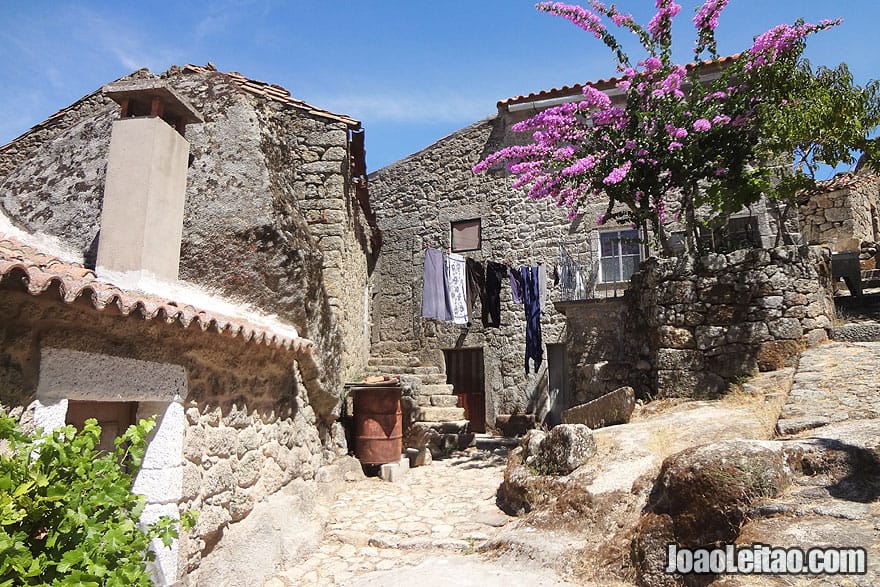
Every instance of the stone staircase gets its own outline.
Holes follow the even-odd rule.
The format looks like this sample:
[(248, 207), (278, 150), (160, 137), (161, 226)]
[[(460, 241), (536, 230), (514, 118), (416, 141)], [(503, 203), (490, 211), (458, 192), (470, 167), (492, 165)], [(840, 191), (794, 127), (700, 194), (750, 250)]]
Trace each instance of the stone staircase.
[(469, 422), (465, 417), (465, 409), (458, 406), (458, 397), (453, 394), (453, 385), (446, 383), (446, 374), (437, 366), (423, 366), (417, 357), (402, 355), (373, 357), (368, 360), (367, 375), (399, 377), (403, 388), (402, 408), (404, 419), (404, 446), (414, 448), (429, 447), (436, 458), (455, 450), (460, 450), (472, 443), (474, 435), (468, 433)]

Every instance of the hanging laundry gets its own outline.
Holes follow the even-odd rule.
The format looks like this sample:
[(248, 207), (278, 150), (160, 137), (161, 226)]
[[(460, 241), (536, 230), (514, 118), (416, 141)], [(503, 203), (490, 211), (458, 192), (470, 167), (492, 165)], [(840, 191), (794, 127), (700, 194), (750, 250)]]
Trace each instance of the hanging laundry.
[(546, 265), (539, 262), (537, 268), (537, 273), (539, 296), (540, 310), (545, 313), (548, 301), (548, 287)]
[(456, 324), (468, 324), (468, 319), (466, 288), (466, 271), (465, 260), (463, 256), (453, 253), (446, 254), (446, 269), (447, 289), (452, 317), (452, 322)]
[(540, 307), (538, 273), (537, 267), (522, 267), (520, 271), (524, 285), (524, 303), (526, 326), (525, 373), (529, 374), (529, 359), (533, 359), (535, 373), (538, 372), (543, 356), (540, 315)]
[(480, 300), (481, 308), (485, 307), (486, 285), (486, 280), (485, 271), (482, 263), (470, 258), (466, 258), (466, 278), (467, 308), (468, 322), (470, 323), (473, 312), (474, 303), (478, 299)]
[(518, 304), (522, 304), (523, 302), (524, 282), (519, 270), (511, 267), (508, 271), (511, 290), (511, 298), (513, 303)]
[(501, 311), (500, 296), (502, 280), (508, 276), (508, 267), (505, 265), (489, 261), (486, 263), (486, 289), (485, 301), (482, 307), (482, 321), (484, 327), (500, 327), (500, 315)]
[(452, 320), (452, 313), (449, 300), (443, 251), (427, 247), (425, 254), (423, 274), (421, 317), (426, 318), (447, 321)]

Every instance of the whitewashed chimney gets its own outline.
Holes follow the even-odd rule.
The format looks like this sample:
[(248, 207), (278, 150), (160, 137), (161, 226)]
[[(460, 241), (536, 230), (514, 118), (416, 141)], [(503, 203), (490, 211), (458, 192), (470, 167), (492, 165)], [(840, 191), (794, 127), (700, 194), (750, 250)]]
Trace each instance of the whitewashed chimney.
[(178, 277), (189, 152), (189, 144), (183, 135), (186, 124), (203, 122), (199, 113), (161, 80), (136, 80), (109, 84), (101, 91), (121, 106), (120, 118), (113, 123), (106, 177), (95, 273), (102, 276), (125, 274), (125, 284), (137, 284), (143, 277), (174, 282)]

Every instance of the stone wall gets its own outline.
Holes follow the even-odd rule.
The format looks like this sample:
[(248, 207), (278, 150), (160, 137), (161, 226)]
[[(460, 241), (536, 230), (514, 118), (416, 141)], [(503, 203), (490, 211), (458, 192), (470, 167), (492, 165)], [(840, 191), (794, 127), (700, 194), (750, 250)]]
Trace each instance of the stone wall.
[(827, 248), (786, 246), (773, 249), (745, 249), (722, 255), (710, 255), (697, 261), (684, 259), (649, 259), (634, 278), (626, 296), (632, 323), (646, 336), (636, 361), (645, 361), (651, 366), (652, 392), (657, 396), (699, 397), (724, 392), (730, 385), (759, 371), (772, 370), (793, 364), (804, 348), (827, 339), (827, 330), (832, 324), (834, 309), (830, 286), (830, 252)]
[[(316, 341), (316, 365), (304, 384), (327, 392), (329, 410), (340, 391), (343, 374), (362, 371), (370, 339), (364, 310), (369, 248), (363, 216), (350, 187), (349, 134), (345, 124), (280, 105), (282, 104), (244, 92), (224, 73), (198, 73), (174, 67), (162, 77), (204, 115), (206, 123), (187, 126), (186, 137), (191, 145), (192, 163), (189, 169), (179, 277), (294, 324), (301, 335)], [(83, 253), (87, 263), (94, 263), (112, 121), (118, 117), (118, 105), (95, 92), (0, 151), (0, 207), (22, 229), (54, 235)], [(128, 77), (154, 77), (143, 69)]]
[(827, 339), (827, 329), (832, 326), (835, 311), (830, 286), (830, 252), (827, 248), (787, 246), (773, 249), (743, 249), (723, 255), (711, 254), (699, 260), (649, 258), (634, 277), (623, 300), (588, 300), (558, 304), (568, 317), (567, 336), (572, 406), (581, 404), (622, 386), (632, 386), (639, 398), (670, 397), (710, 397), (726, 391), (732, 384), (759, 372), (793, 365), (803, 349)]
[(859, 246), (862, 241), (874, 242), (878, 240), (876, 225), (878, 221), (877, 212), (880, 207), (880, 180), (875, 176), (869, 175), (861, 179), (855, 177), (849, 186), (813, 194), (800, 203), (799, 208), (801, 231), (807, 244), (828, 244), (836, 251), (859, 251)]
[(641, 398), (650, 394), (649, 379), (650, 365), (647, 361), (635, 359), (640, 352), (645, 353), (647, 349), (640, 349), (644, 336), (632, 322), (627, 301), (622, 297), (614, 299), (595, 299), (567, 302), (559, 302), (555, 305), (566, 317), (566, 350), (568, 358), (568, 407), (580, 405), (597, 398), (624, 385), (633, 386)]
[[(21, 418), (26, 426), (33, 426), (34, 408), (39, 411), (38, 386), (53, 397), (73, 393), (75, 399), (139, 401), (138, 418), (156, 414), (161, 421), (148, 446), (148, 456), (157, 445), (165, 455), (156, 461), (180, 470), (181, 481), (166, 475), (175, 472), (156, 465), (137, 488), (159, 496), (156, 515), (192, 509), (200, 512), (196, 527), (179, 539), (179, 573), (192, 571), (222, 536), (226, 526), (246, 517), (258, 501), (294, 479), (312, 479), (317, 468), (346, 452), (344, 435), (338, 424), (330, 425), (318, 417), (298, 371), (306, 358), (291, 352), (192, 327), (185, 328), (135, 316), (124, 317), (110, 309), (98, 313), (87, 304), (61, 302), (49, 292), (37, 298), (4, 284), (0, 289), (0, 387), (0, 409)], [(48, 348), (56, 356), (88, 356), (112, 366), (148, 362), (165, 370), (185, 372), (186, 385), (162, 397), (163, 401), (143, 401), (151, 380), (126, 386), (123, 368), (116, 368), (95, 379), (99, 387), (91, 397), (64, 385), (47, 388), (47, 377), (41, 376), (41, 356)], [(182, 440), (177, 453), (154, 435), (170, 433), (163, 420), (179, 410)], [(63, 411), (39, 416), (43, 422), (64, 423), (67, 399), (56, 403)], [(65, 383), (72, 377), (62, 376), (54, 378)]]
[[(512, 179), (502, 172), (474, 175), (470, 168), (479, 160), (512, 140), (508, 135), (509, 123), (497, 116), (469, 126), (408, 157), (370, 175), (371, 198), (384, 239), (372, 280), (372, 311), (373, 355), (378, 357), (409, 354), (417, 356), (425, 366), (445, 367), (442, 349), (483, 348), (487, 421), (492, 425), (497, 415), (518, 411), (533, 412), (546, 400), (546, 351), (539, 375), (525, 373), (525, 320), (523, 306), (512, 303), (506, 282), (501, 291), (501, 328), (484, 328), (480, 320), (480, 306), (477, 302), (471, 326), (465, 327), (420, 318), (424, 253), (427, 245), (445, 250), (450, 246), (450, 221), (482, 218), (482, 249), (463, 255), (518, 266), (539, 262), (547, 263), (549, 273), (558, 261), (560, 244), (575, 256), (588, 250), (592, 238), (584, 226), (570, 234), (566, 211), (546, 201), (528, 201), (521, 191), (510, 188)], [(549, 302), (541, 319), (544, 344), (564, 342), (564, 317)], [(550, 278), (550, 300), (558, 300), (560, 295)]]

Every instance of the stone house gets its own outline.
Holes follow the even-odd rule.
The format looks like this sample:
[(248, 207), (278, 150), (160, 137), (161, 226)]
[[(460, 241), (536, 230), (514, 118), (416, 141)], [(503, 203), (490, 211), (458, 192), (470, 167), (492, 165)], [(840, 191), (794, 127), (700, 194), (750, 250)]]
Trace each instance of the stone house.
[(365, 371), (368, 352), (367, 280), (377, 236), (365, 192), (363, 134), (359, 121), (295, 100), (285, 89), (205, 66), (173, 67), (159, 77), (143, 69), (86, 96), (0, 149), (0, 408), (45, 429), (95, 416), (104, 427), (107, 442), (134, 419), (152, 414), (160, 417), (134, 488), (148, 497), (147, 519), (193, 507), (200, 512), (198, 525), (169, 550), (158, 547), (157, 581), (164, 585), (194, 571), (220, 538), (224, 527), (247, 516), (256, 502), (295, 478), (310, 479), (321, 465), (348, 451), (338, 417), (341, 381)]
[(826, 181), (820, 181), (815, 189), (803, 193), (799, 198), (798, 207), (800, 230), (805, 242), (811, 244), (828, 244), (835, 251), (859, 251), (862, 243), (874, 243), (880, 240), (880, 176), (869, 170), (864, 169), (854, 172), (841, 173)]
[[(369, 175), (371, 196), (384, 242), (372, 279), (372, 353), (375, 364), (406, 364), (444, 371), (474, 432), (504, 422), (509, 414), (528, 413), (550, 424), (558, 422), (561, 411), (594, 398), (632, 379), (631, 373), (645, 372), (642, 396), (657, 390), (657, 343), (633, 345), (631, 340), (645, 322), (630, 323), (621, 297), (639, 263), (650, 255), (635, 229), (611, 223), (597, 227), (596, 218), (605, 211), (606, 201), (588, 202), (573, 221), (567, 218), (566, 211), (547, 201), (526, 201), (521, 190), (511, 188), (512, 179), (503, 168), (476, 175), (470, 169), (486, 156), (506, 146), (529, 140), (526, 133), (513, 133), (510, 126), (549, 107), (582, 99), (583, 85), (573, 85), (510, 98), (497, 103), (497, 114), (454, 132), (430, 146)], [(420, 318), (423, 268), (427, 247), (457, 252), (479, 261), (488, 260), (515, 266), (542, 264), (558, 278), (550, 280), (549, 302), (542, 307), (543, 362), (536, 373), (524, 369), (526, 321), (522, 305), (512, 304), (509, 287), (502, 287), (501, 327), (484, 327), (476, 310), (467, 326)], [(798, 232), (793, 216), (784, 217), (765, 201), (734, 215), (726, 225), (727, 238), (755, 247), (774, 247), (780, 224), (789, 232)], [(622, 99), (614, 78), (590, 83), (616, 100)], [(701, 75), (711, 77), (733, 57), (699, 64)], [(416, 404), (433, 406), (433, 388), (421, 392), (415, 387)]]

